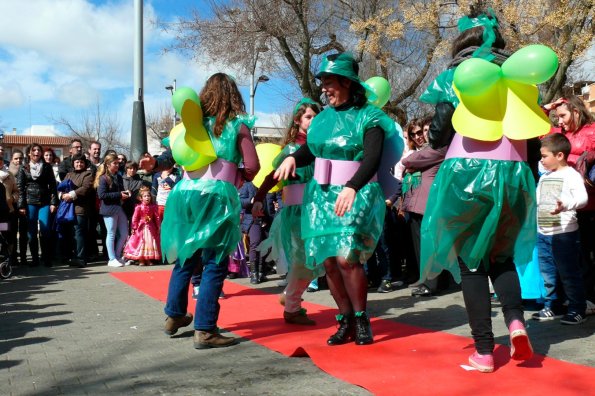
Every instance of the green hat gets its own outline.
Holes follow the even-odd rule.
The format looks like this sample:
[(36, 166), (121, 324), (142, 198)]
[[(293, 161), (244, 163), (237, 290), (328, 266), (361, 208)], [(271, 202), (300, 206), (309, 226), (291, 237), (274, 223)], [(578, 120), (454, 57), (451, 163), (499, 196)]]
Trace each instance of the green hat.
[(319, 71), (315, 77), (320, 79), (322, 77), (328, 75), (338, 75), (344, 77), (361, 85), (366, 91), (366, 96), (370, 102), (376, 100), (377, 96), (369, 85), (361, 80), (358, 75), (358, 68), (357, 63), (351, 54), (347, 53), (340, 53), (338, 54), (332, 54), (325, 57), (320, 65)]

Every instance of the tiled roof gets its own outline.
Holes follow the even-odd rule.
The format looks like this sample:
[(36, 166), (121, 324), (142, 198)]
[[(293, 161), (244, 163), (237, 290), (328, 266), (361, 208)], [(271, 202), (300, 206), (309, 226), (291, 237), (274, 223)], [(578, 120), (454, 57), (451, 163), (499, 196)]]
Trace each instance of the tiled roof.
[(45, 136), (23, 135), (11, 135), (5, 134), (3, 142), (6, 144), (21, 145), (28, 145), (33, 143), (37, 143), (43, 146), (69, 146), (72, 138), (68, 137), (56, 136)]

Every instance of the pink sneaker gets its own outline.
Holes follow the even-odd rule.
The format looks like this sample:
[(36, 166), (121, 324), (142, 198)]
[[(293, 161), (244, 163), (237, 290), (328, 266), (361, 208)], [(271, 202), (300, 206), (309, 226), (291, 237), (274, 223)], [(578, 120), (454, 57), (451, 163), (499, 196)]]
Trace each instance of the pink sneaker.
[(489, 373), (494, 371), (494, 359), (492, 354), (481, 355), (477, 352), (475, 352), (469, 356), (469, 364), (481, 372), (485, 373)]
[(527, 332), (523, 323), (519, 320), (513, 320), (510, 325), (509, 328), (511, 344), (511, 358), (514, 360), (527, 360), (531, 358), (533, 354), (533, 349), (530, 342)]

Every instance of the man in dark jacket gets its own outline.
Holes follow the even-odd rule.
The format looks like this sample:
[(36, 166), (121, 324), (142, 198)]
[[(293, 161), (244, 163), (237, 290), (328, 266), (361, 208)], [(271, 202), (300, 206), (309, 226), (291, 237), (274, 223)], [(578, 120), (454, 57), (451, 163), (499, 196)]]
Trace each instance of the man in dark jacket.
[[(70, 148), (69, 150), (70, 156), (61, 161), (58, 168), (58, 173), (61, 182), (65, 179), (66, 175), (74, 170), (73, 163), (72, 159), (74, 155), (82, 153), (82, 141), (77, 138), (71, 140)], [(88, 168), (89, 163), (86, 167)]]

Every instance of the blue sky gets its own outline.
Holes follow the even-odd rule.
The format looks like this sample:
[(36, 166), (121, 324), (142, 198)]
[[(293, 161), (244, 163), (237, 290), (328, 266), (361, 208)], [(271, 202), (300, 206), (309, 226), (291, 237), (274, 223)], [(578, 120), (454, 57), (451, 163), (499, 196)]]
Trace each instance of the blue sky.
[[(3, 0), (0, 17), (0, 127), (10, 133), (15, 127), (18, 134), (27, 134), (33, 125), (35, 134), (61, 134), (60, 126), (52, 126), (51, 118), (64, 117), (75, 122), (86, 112), (92, 111), (99, 101), (103, 111), (116, 115), (123, 131), (123, 138), (128, 139), (131, 120), (133, 97), (133, 75), (134, 17), (133, 0), (92, 1), (86, 0)], [(170, 105), (170, 94), (164, 87), (177, 79), (177, 86), (190, 86), (198, 91), (208, 76), (217, 71), (234, 72), (227, 67), (207, 62), (196, 62), (181, 54), (161, 52), (172, 40), (171, 36), (155, 27), (152, 23), (155, 19), (172, 20), (189, 12), (190, 7), (200, 5), (202, 1), (180, 0), (144, 0), (144, 88), (146, 113), (155, 112)], [(273, 126), (279, 122), (278, 114), (289, 112), (292, 106), (282, 94), (286, 83), (272, 80), (258, 86), (255, 107), (260, 126)], [(248, 79), (238, 78), (247, 108), (249, 104)]]

